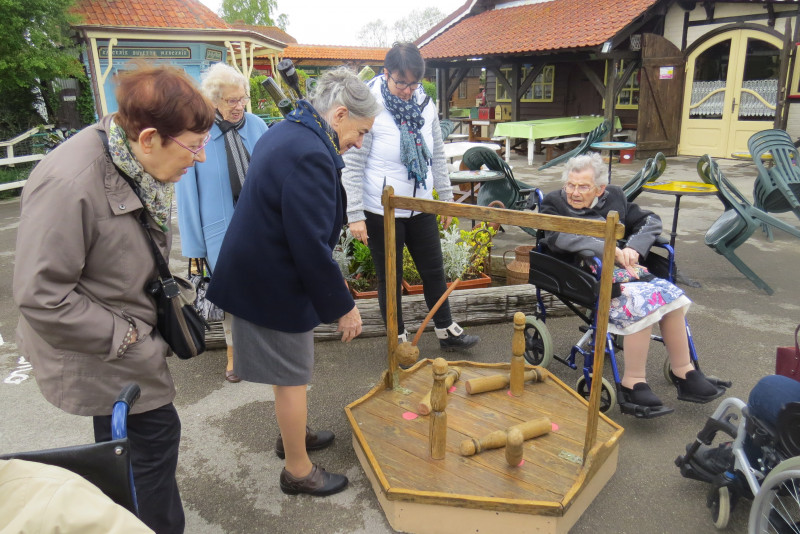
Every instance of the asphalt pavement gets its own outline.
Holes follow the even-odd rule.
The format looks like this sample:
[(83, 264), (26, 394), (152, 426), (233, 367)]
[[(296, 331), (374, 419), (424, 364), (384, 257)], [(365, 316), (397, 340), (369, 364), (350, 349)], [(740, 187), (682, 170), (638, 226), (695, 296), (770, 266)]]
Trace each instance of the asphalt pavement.
[[(247, 383), (232, 384), (224, 381), (225, 351), (215, 349), (187, 362), (172, 358), (170, 364), (178, 391), (175, 403), (184, 425), (178, 476), (187, 517), (187, 533), (392, 533), (353, 450), (350, 429), (342, 408), (367, 393), (379, 379), (386, 366), (386, 340), (379, 338), (357, 339), (349, 344), (333, 341), (317, 343), (314, 378), (309, 390), (309, 422), (312, 427), (331, 429), (338, 435), (333, 447), (312, 454), (312, 459), (330, 471), (346, 473), (352, 483), (345, 492), (328, 498), (290, 497), (279, 492), (278, 478), (282, 463), (273, 452), (277, 432), (271, 387)], [(704, 372), (734, 381), (728, 394), (744, 399), (759, 377), (774, 371), (775, 347), (793, 344), (792, 335), (800, 319), (800, 285), (797, 281), (800, 241), (777, 230), (773, 243), (759, 230), (737, 252), (776, 292), (768, 297), (702, 241), (705, 231), (722, 212), (722, 204), (713, 197), (684, 197), (681, 206), (676, 249), (680, 270), (702, 287), (683, 287), (694, 302), (688, 316)], [(672, 415), (643, 421), (612, 410), (608, 414), (625, 428), (616, 473), (571, 531), (575, 533), (716, 533), (705, 504), (708, 485), (682, 478), (673, 462), (700, 429), (719, 401), (701, 405), (676, 401), (676, 389), (665, 381), (662, 371), (665, 349), (652, 345), (647, 372), (653, 391), (676, 410)], [(0, 452), (37, 449), (92, 442), (91, 419), (68, 415), (48, 404), (39, 393), (31, 370), (16, 348), (14, 331), (18, 316), (11, 294), (19, 201), (0, 201), (0, 443)], [(482, 336), (481, 344), (464, 354), (441, 354), (433, 333), (426, 333), (419, 344), (422, 356), (486, 362), (507, 362), (511, 355), (511, 323), (467, 325), (470, 333)], [(557, 354), (565, 355), (580, 336), (577, 318), (556, 316), (548, 321)], [(513, 156), (515, 177), (548, 191), (558, 187), (559, 167), (541, 173), (526, 165), (524, 156)], [(755, 166), (721, 159), (721, 167), (747, 197), (751, 197)], [(501, 273), (502, 252), (530, 242), (529, 236), (517, 228), (507, 228), (495, 238), (495, 272)], [(672, 221), (673, 197), (642, 193), (637, 202), (661, 215), (667, 229)], [(665, 179), (696, 180), (695, 157), (669, 158)], [(734, 509), (727, 532), (745, 532), (750, 502), (744, 499)], [(614, 164), (612, 182), (623, 183), (642, 165), (641, 160), (631, 165)], [(555, 361), (549, 369), (570, 385), (577, 380), (579, 373)], [(177, 241), (170, 264), (178, 273), (186, 270)], [(800, 225), (792, 214), (779, 216), (791, 224)]]

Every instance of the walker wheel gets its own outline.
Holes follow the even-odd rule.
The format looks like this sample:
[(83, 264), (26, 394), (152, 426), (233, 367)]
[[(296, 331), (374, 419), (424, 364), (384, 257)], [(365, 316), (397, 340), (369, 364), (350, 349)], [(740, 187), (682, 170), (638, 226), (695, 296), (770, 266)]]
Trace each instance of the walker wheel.
[[(601, 392), (600, 411), (604, 413), (617, 403), (616, 389), (612, 385), (606, 378), (602, 378), (601, 387)], [(587, 386), (585, 377), (581, 376), (576, 383), (575, 389), (582, 397), (588, 401), (590, 397), (590, 390)]]

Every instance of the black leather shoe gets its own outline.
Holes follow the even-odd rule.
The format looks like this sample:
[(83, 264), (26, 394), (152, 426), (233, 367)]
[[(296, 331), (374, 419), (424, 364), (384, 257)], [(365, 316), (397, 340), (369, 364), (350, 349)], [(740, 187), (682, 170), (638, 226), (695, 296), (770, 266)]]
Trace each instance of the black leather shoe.
[[(329, 431), (313, 431), (308, 427), (306, 427), (306, 449), (307, 451), (324, 449), (333, 443), (335, 436), (333, 432)], [(276, 441), (275, 448), (275, 452), (278, 457), (285, 460), (285, 452), (282, 437), (280, 434)]]
[(452, 336), (444, 339), (439, 339), (440, 349), (444, 351), (449, 352), (468, 349), (477, 344), (480, 340), (480, 336), (469, 335), (463, 332), (461, 335), (456, 337)]
[(303, 493), (315, 496), (328, 496), (339, 492), (345, 489), (348, 484), (347, 476), (330, 473), (313, 463), (311, 472), (305, 477), (297, 479), (284, 468), (281, 473), (280, 478), (280, 488), (285, 494), (294, 495)]

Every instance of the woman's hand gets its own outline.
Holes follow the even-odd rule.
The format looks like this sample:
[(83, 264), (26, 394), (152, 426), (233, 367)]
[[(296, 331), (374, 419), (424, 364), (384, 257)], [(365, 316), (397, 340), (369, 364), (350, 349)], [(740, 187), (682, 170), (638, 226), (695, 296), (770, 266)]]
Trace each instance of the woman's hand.
[(361, 220), (349, 224), (348, 227), (353, 236), (364, 244), (368, 244), (368, 238), (365, 221)]
[(443, 229), (448, 229), (452, 221), (452, 217), (451, 216), (447, 216), (441, 215), (440, 218)]
[(362, 331), (362, 322), (359, 310), (355, 305), (347, 314), (339, 318), (337, 332), (343, 332), (342, 339), (343, 342), (348, 342), (358, 336)]
[(639, 263), (639, 253), (635, 250), (629, 247), (621, 250), (618, 246), (615, 251), (615, 260), (616, 264), (624, 268), (632, 275), (636, 275), (634, 268)]

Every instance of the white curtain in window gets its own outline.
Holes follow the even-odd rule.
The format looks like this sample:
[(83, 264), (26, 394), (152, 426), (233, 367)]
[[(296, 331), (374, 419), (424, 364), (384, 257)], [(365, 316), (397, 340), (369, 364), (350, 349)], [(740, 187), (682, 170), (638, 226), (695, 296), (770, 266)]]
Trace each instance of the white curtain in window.
[(760, 95), (760, 96), (773, 107), (768, 106), (752, 94), (745, 91), (741, 91), (741, 99), (740, 103), (739, 116), (744, 117), (774, 117), (775, 111), (774, 107), (777, 101), (778, 85), (778, 79), (765, 79), (763, 80), (752, 80), (743, 82), (742, 88), (750, 90)]

